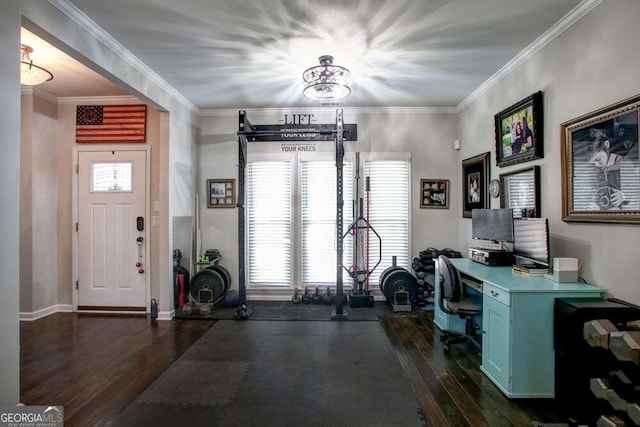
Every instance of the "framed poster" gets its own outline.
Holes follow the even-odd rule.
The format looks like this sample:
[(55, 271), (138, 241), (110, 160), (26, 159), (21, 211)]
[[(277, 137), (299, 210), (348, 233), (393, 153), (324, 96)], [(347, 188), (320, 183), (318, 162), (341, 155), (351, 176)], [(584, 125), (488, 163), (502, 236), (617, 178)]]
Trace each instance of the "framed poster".
[(207, 179), (208, 202), (207, 205), (208, 208), (235, 207), (235, 179)]
[(639, 95), (561, 124), (562, 190), (562, 220), (566, 222), (576, 221), (589, 222), (640, 223), (640, 187), (638, 155), (640, 100)]
[(533, 94), (495, 115), (496, 161), (498, 167), (520, 163), (543, 157), (543, 125), (542, 92), (540, 91)]
[(463, 209), (463, 218), (471, 218), (472, 215), (471, 210), (477, 208), (490, 208), (488, 186), (489, 178), (489, 152), (481, 154), (462, 161)]
[(449, 180), (443, 179), (421, 179), (420, 192), (421, 190), (420, 199), (420, 208), (442, 208), (449, 209)]

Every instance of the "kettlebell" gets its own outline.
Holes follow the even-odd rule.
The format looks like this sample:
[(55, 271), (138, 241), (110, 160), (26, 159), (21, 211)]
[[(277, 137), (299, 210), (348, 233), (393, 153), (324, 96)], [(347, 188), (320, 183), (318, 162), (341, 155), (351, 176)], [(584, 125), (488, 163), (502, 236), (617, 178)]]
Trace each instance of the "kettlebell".
[(316, 287), (315, 290), (314, 294), (312, 296), (312, 303), (315, 304), (321, 304), (322, 302), (322, 295), (320, 294), (319, 287)]
[(300, 289), (296, 288), (294, 289), (294, 293), (292, 297), (292, 303), (295, 304), (300, 304), (301, 302), (301, 297), (299, 293)]
[(312, 298), (307, 287), (305, 287), (304, 294), (303, 294), (301, 299), (303, 304), (310, 304), (311, 302), (311, 298)]
[(325, 305), (330, 305), (334, 304), (335, 300), (335, 296), (331, 293), (331, 291), (330, 287), (327, 287), (325, 295), (324, 294), (322, 300)]

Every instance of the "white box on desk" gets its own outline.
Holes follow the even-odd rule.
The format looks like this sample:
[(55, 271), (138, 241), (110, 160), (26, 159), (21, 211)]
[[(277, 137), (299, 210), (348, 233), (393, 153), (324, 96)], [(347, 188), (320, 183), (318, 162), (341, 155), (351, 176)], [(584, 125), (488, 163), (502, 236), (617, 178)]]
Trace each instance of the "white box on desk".
[(553, 258), (553, 274), (545, 274), (545, 277), (560, 283), (566, 283), (577, 282), (578, 278), (578, 258)]

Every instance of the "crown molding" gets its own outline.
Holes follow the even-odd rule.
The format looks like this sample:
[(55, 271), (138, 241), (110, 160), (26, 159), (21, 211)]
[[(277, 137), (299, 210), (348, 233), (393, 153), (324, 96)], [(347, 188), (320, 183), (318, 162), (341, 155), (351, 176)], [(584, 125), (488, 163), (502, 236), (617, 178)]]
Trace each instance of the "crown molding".
[(371, 114), (382, 113), (386, 114), (390, 113), (399, 114), (455, 114), (458, 112), (456, 107), (352, 107), (333, 106), (329, 107), (279, 107), (275, 108), (227, 109), (220, 109), (200, 110), (198, 117), (237, 117), (239, 111), (246, 111), (249, 115), (268, 114), (279, 114), (285, 111), (293, 111), (300, 114), (317, 114), (335, 111), (340, 108), (352, 114)]
[(200, 110), (190, 101), (147, 66), (123, 46), (114, 38), (68, 0), (47, 0), (56, 8), (86, 31), (97, 40), (106, 46), (125, 62), (135, 69), (175, 99), (186, 108), (197, 115)]
[(124, 95), (122, 96), (97, 96), (75, 97), (62, 97), (58, 98), (58, 105), (66, 105), (89, 104), (120, 104), (145, 103), (134, 96), (128, 95)]
[(592, 10), (605, 0), (584, 0), (522, 51), (476, 89), (459, 104), (455, 108), (457, 112), (461, 111), (488, 91), (492, 87), (522, 64), (527, 61), (543, 48), (562, 34)]
[(21, 95), (38, 97), (39, 98), (45, 100), (54, 104), (58, 104), (58, 98), (55, 96), (37, 87), (21, 87)]

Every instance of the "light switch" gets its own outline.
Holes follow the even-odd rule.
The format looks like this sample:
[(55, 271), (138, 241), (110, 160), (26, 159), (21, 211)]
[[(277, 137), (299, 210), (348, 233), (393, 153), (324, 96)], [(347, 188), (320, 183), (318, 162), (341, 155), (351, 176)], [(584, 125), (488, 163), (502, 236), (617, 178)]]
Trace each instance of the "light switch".
[(159, 216), (154, 216), (156, 215), (152, 216), (152, 227), (158, 227), (159, 225)]
[(153, 204), (153, 211), (155, 212), (159, 212), (160, 210), (160, 205), (159, 201), (154, 201)]

